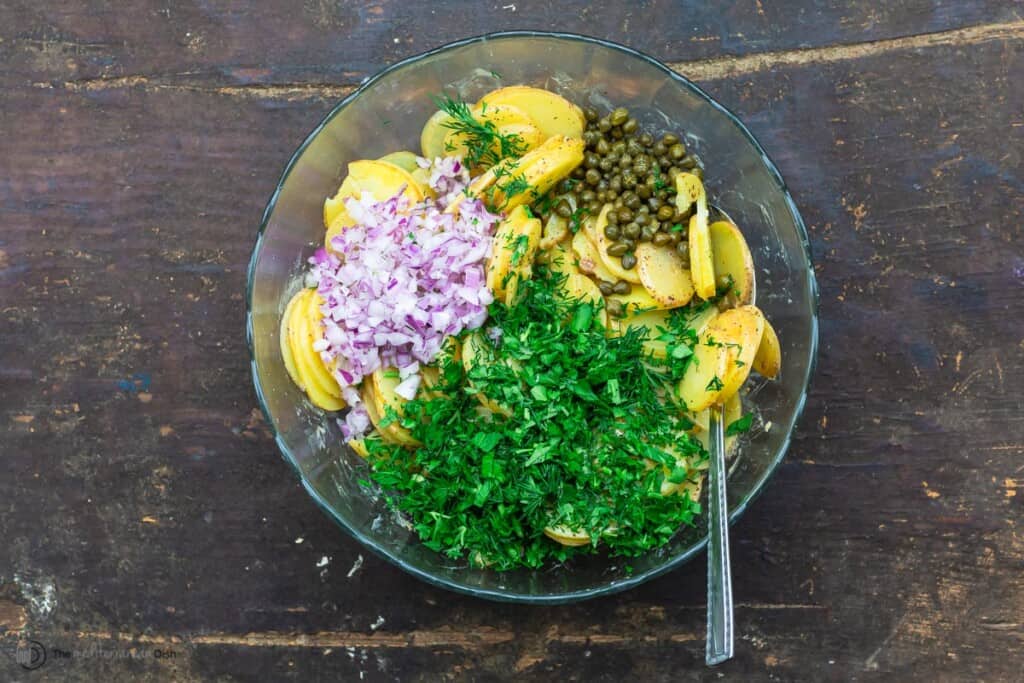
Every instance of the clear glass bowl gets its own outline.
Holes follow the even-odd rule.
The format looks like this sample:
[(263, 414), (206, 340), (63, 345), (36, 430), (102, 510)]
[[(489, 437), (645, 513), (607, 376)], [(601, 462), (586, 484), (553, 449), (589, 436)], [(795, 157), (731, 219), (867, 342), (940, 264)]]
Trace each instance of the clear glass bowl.
[(740, 225), (751, 246), (757, 270), (759, 304), (778, 331), (783, 350), (782, 379), (757, 386), (749, 403), (759, 411), (761, 428), (742, 442), (728, 482), (731, 520), (735, 521), (758, 495), (784, 455), (805, 400), (817, 345), (817, 294), (805, 227), (779, 172), (749, 131), (728, 111), (693, 84), (650, 57), (620, 45), (570, 34), (518, 32), (493, 34), (454, 43), (388, 67), (338, 104), (295, 152), (266, 208), (249, 267), (247, 329), (255, 388), (279, 448), (319, 507), (368, 548), (428, 582), (480, 597), (508, 601), (542, 603), (568, 602), (627, 589), (684, 563), (702, 550), (707, 541), (705, 528), (682, 530), (669, 545), (629, 561), (599, 556), (540, 571), (497, 572), (475, 569), (426, 549), (379, 497), (359, 486), (366, 464), (343, 444), (335, 417), (315, 409), (288, 379), (279, 350), (279, 323), (285, 304), (300, 285), (306, 260), (323, 241), (322, 208), (324, 199), (336, 191), (348, 162), (407, 148), (418, 151), (420, 128), (434, 109), (430, 95), (454, 91), (470, 102), (501, 85), (528, 84), (557, 91), (578, 104), (590, 103), (601, 109), (627, 106), (647, 131), (686, 131), (686, 143), (706, 162), (709, 197)]

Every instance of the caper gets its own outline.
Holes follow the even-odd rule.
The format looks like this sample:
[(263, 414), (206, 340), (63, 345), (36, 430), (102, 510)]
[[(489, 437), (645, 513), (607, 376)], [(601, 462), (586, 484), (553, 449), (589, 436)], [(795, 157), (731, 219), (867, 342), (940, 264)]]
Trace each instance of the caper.
[(631, 285), (628, 281), (624, 280), (619, 280), (613, 285), (612, 290), (613, 293), (623, 295), (631, 293), (632, 289)]
[(629, 119), (629, 113), (627, 109), (621, 107), (614, 110), (609, 117), (611, 125), (616, 126), (620, 126)]
[(611, 256), (621, 256), (626, 253), (628, 249), (627, 245), (621, 242), (617, 242), (607, 247), (607, 254)]
[[(594, 191), (590, 189), (587, 189), (580, 193), (580, 199), (583, 203), (588, 204), (596, 199), (596, 195)], [(588, 181), (589, 183), (589, 176)]]
[(623, 199), (626, 206), (630, 209), (635, 210), (639, 208), (641, 204), (641, 198), (634, 192), (630, 191), (623, 194)]
[(679, 142), (679, 137), (672, 133), (665, 133), (661, 139), (661, 141), (665, 146), (669, 147)]
[(630, 270), (634, 268), (637, 263), (637, 259), (633, 253), (628, 252), (623, 254), (621, 258), (621, 262), (622, 268), (626, 270)]
[(621, 177), (615, 174), (609, 181), (609, 189), (614, 191), (618, 193), (622, 191), (622, 186)]
[[(605, 202), (607, 198), (605, 190), (601, 189), (596, 193), (596, 200), (601, 203)], [(600, 182), (599, 184), (598, 188), (600, 186)], [(604, 182), (603, 179), (601, 182)]]
[(665, 155), (668, 149), (663, 142), (659, 142), (654, 144), (652, 150), (655, 155), (659, 157)]
[(674, 181), (675, 176), (676, 176), (683, 172), (682, 169), (675, 166), (671, 166), (668, 170), (666, 174)]
[(647, 200), (647, 204), (653, 212), (658, 212), (664, 205), (663, 200), (656, 195), (654, 195)]
[(596, 185), (600, 181), (601, 177), (600, 172), (595, 169), (588, 169), (585, 173), (585, 180), (588, 185)]
[(573, 212), (571, 207), (567, 200), (561, 199), (556, 205), (554, 210), (557, 215), (563, 218), (567, 218), (571, 217)]
[(623, 208), (624, 205), (621, 197), (618, 197), (613, 203), (614, 208), (617, 210)]
[(659, 166), (663, 169), (667, 169), (672, 166), (672, 161), (666, 156), (658, 156), (658, 162)]
[(620, 319), (624, 314), (623, 305), (621, 301), (615, 299), (611, 299), (606, 302), (606, 308), (609, 315)]
[(634, 220), (635, 223), (641, 226), (645, 226), (649, 224), (650, 220), (649, 216), (643, 213), (638, 212), (635, 217)]
[(664, 232), (658, 232), (653, 236), (652, 241), (654, 245), (659, 246), (663, 246), (671, 242), (671, 237), (668, 233)]
[(638, 186), (636, 191), (638, 195), (641, 199), (649, 199), (651, 195), (651, 189), (647, 184), (643, 184)]
[(598, 120), (597, 125), (598, 130), (603, 133), (606, 133), (611, 130), (612, 125), (608, 117), (603, 117)]
[(668, 233), (672, 244), (675, 245), (681, 241), (683, 237), (682, 233), (677, 231), (673, 231)]
[(633, 211), (629, 207), (625, 205), (625, 199), (628, 195), (624, 194), (620, 199), (623, 199), (624, 204), (623, 207), (618, 209), (617, 212), (618, 219), (620, 223), (627, 223), (633, 220), (634, 216)]
[(602, 294), (602, 295), (607, 296), (611, 295), (614, 291), (614, 285), (606, 281), (603, 280), (598, 283), (598, 287)]
[(630, 139), (626, 144), (626, 152), (635, 157), (645, 152), (644, 146), (634, 139)]
[(577, 166), (571, 173), (572, 177), (576, 179), (580, 179), (584, 178), (586, 170), (581, 166)]
[[(672, 231), (675, 226), (680, 224), (678, 224), (671, 221), (662, 221), (661, 224), (661, 229), (666, 232)], [(682, 226), (680, 225), (680, 229)]]
[(564, 194), (570, 192), (575, 184), (572, 180), (568, 179), (564, 179), (558, 184), (557, 189), (557, 193)]
[(598, 168), (603, 172), (606, 173), (610, 172), (613, 168), (613, 162), (606, 157), (601, 158), (598, 164)]
[[(619, 239), (621, 233), (618, 225), (609, 223), (605, 226), (604, 231), (605, 236), (609, 239), (613, 241)], [(610, 214), (614, 212), (609, 212)]]
[(673, 216), (675, 212), (672, 206), (666, 205), (662, 205), (657, 211), (657, 215), (658, 219), (662, 221), (666, 221), (670, 220)]
[(669, 148), (668, 152), (671, 158), (675, 160), (679, 160), (686, 156), (686, 149), (684, 145), (678, 143)]
[(650, 169), (650, 159), (645, 156), (640, 156), (634, 161), (633, 168), (634, 172), (639, 176), (646, 175)]
[(624, 137), (624, 133), (622, 132), (621, 128), (617, 127), (611, 130), (610, 134), (613, 139), (621, 139)]
[(635, 175), (631, 170), (627, 170), (622, 173), (622, 183), (624, 187), (631, 188), (635, 187), (637, 184), (637, 179)]
[(691, 169), (695, 167), (697, 163), (695, 157), (685, 157), (678, 161), (678, 165), (682, 168), (687, 170)]
[(676, 245), (676, 251), (679, 256), (689, 258), (689, 248), (688, 241), (682, 240)]
[(597, 191), (605, 191), (608, 187), (608, 181), (603, 177), (598, 183), (596, 187)]
[(583, 140), (585, 144), (589, 147), (595, 144), (599, 136), (598, 132), (591, 130), (586, 130), (583, 134)]
[(619, 221), (618, 211), (613, 208), (613, 209), (607, 212), (606, 218), (608, 225), (617, 225)]
[(644, 133), (639, 136), (639, 142), (646, 146), (651, 146), (653, 142), (652, 136), (648, 133)]
[(619, 167), (626, 168), (631, 166), (633, 162), (632, 156), (625, 153), (619, 156)]
[(656, 231), (650, 225), (646, 225), (642, 228), (639, 240), (643, 242), (647, 242), (651, 241)]
[(597, 111), (592, 107), (586, 107), (584, 110), (585, 119), (589, 122), (594, 122), (598, 119), (599, 115)]
[(699, 166), (695, 166), (690, 172), (699, 179), (702, 180), (704, 179), (704, 172), (703, 168)]
[(631, 239), (636, 239), (640, 234), (641, 230), (641, 226), (637, 222), (633, 221), (628, 223), (624, 226), (622, 230), (622, 234)]
[(628, 135), (635, 133), (638, 128), (638, 123), (634, 118), (629, 118), (622, 125), (622, 131)]
[(636, 246), (636, 240), (628, 237), (623, 237), (620, 241), (627, 246), (628, 249), (634, 249)]
[(612, 189), (609, 182), (609, 187), (606, 192), (606, 196), (609, 201), (617, 198), (618, 194), (617, 190)]
[(587, 208), (589, 215), (593, 216), (597, 216), (600, 212), (602, 207), (601, 203), (596, 200), (596, 199), (588, 204), (587, 203)]
[(639, 214), (649, 214), (649, 209), (650, 208), (645, 205), (641, 205), (637, 210), (638, 215)]

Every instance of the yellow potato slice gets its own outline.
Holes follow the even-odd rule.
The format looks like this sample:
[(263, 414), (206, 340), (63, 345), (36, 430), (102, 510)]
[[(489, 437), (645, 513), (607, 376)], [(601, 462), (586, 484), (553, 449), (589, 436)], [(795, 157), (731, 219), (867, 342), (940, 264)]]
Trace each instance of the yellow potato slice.
[(636, 247), (637, 269), (642, 284), (656, 301), (666, 308), (676, 308), (686, 305), (693, 298), (694, 286), (689, 273), (674, 249), (668, 245), (657, 246), (648, 242), (642, 242)]
[[(488, 107), (477, 106), (471, 109), (470, 113), (478, 122), (493, 124), (496, 134), (508, 138), (515, 135), (516, 157), (537, 147), (549, 137), (536, 127), (530, 117), (516, 107), (508, 105), (486, 106)], [(444, 141), (444, 155), (465, 156), (468, 151), (465, 134), (449, 129)], [(498, 157), (505, 157), (499, 141), (495, 140), (491, 150)]]
[(557, 243), (549, 252), (547, 260), (549, 268), (554, 272), (567, 275), (579, 273), (578, 260), (570, 246), (564, 242)]
[(600, 256), (597, 248), (588, 237), (585, 230), (581, 229), (573, 236), (572, 247), (577, 259), (579, 271), (599, 280), (615, 284), (620, 279), (606, 267)]
[[(742, 417), (742, 403), (738, 392), (726, 399), (723, 408), (723, 430), (727, 429), (729, 425)], [(699, 426), (696, 436), (706, 451), (710, 449), (709, 414), (707, 410), (689, 417)], [(725, 436), (725, 452), (728, 457), (734, 450), (739, 436), (734, 434)]]
[(409, 172), (389, 162), (374, 160), (360, 160), (348, 164), (348, 174), (335, 196), (326, 200), (324, 204), (324, 225), (330, 229), (339, 217), (344, 216), (345, 220), (341, 227), (352, 224), (352, 220), (347, 214), (343, 201), (349, 197), (362, 197), (363, 193), (369, 193), (377, 202), (391, 198), (401, 191), (412, 203), (421, 202), (424, 198), (423, 188)]
[(736, 393), (749, 375), (758, 346), (763, 335), (764, 323), (763, 314), (756, 307), (748, 305), (726, 311), (717, 316), (709, 325), (706, 332), (711, 339), (723, 345), (728, 355), (726, 371), (721, 377), (722, 385), (719, 401), (723, 401)]
[(486, 95), (478, 102), (478, 107), (486, 103), (488, 107), (499, 105), (510, 105), (519, 109), (531, 118), (535, 125), (548, 137), (553, 136), (582, 137), (585, 124), (585, 118), (581, 109), (560, 96), (547, 90), (521, 85), (498, 89)]
[(301, 299), (297, 302), (288, 322), (288, 339), (296, 369), (310, 401), (319, 408), (330, 411), (342, 410), (346, 404), (340, 397), (340, 390), (333, 378), (327, 373), (318, 354), (312, 349), (313, 335), (310, 329), (307, 309), (308, 301), (316, 296), (314, 290), (303, 290)]
[(332, 396), (341, 399), (341, 390), (329, 367), (324, 363), (319, 353), (313, 349), (314, 343), (323, 338), (322, 323), (323, 316), (320, 309), (322, 300), (316, 290), (310, 289), (304, 304), (304, 311), (297, 309), (296, 314), (304, 313), (306, 324), (303, 331), (307, 342), (298, 349), (293, 347), (293, 356), (306, 356), (309, 370), (313, 373), (313, 377), (307, 377), (307, 381), (311, 381), (323, 389)]
[(289, 341), (289, 329), (293, 313), (298, 303), (304, 299), (304, 290), (300, 290), (290, 299), (282, 316), (280, 323), (279, 341), (282, 358), (286, 370), (293, 383), (301, 390), (305, 391), (305, 384), (298, 371)]
[(506, 284), (504, 301), (507, 306), (512, 306), (518, 298), (519, 289), (521, 284), (532, 277), (533, 271), (533, 263), (538, 250), (542, 232), (541, 221), (535, 217), (524, 222), (520, 233), (517, 237), (517, 242), (512, 245), (512, 251), (509, 275)]
[(570, 234), (568, 219), (562, 217), (552, 212), (544, 224), (542, 236), (540, 243), (541, 250), (547, 251), (553, 248), (557, 244), (566, 240)]
[(583, 161), (584, 144), (581, 139), (562, 136), (552, 136), (537, 148), (516, 159), (506, 159), (476, 178), (468, 187), (468, 195), (482, 198), (491, 210), (508, 212), (520, 205), (531, 203), (547, 192)]
[(697, 295), (706, 300), (715, 296), (715, 275), (708, 221), (708, 213), (706, 193), (701, 180), (691, 173), (681, 173), (676, 176), (676, 208), (682, 212), (688, 211), (692, 205), (696, 203), (696, 211), (689, 222), (689, 242), (691, 278)]
[(394, 421), (385, 427), (380, 427), (383, 416), (379, 409), (381, 402), (376, 396), (371, 382), (364, 380), (361, 387), (360, 394), (371, 423), (385, 441), (397, 445), (412, 447), (422, 445), (419, 441), (413, 437), (409, 431)]
[(739, 229), (729, 221), (717, 221), (708, 226), (717, 287), (724, 288), (731, 278), (732, 287), (739, 305), (752, 304), (755, 298), (755, 275), (753, 259), (747, 243)]
[[(729, 348), (721, 343), (720, 335), (713, 333), (713, 322), (699, 337), (689, 365), (677, 388), (677, 394), (688, 412), (696, 413), (706, 409), (719, 399), (730, 356)], [(709, 346), (709, 338), (714, 338)]]
[(612, 294), (607, 297), (608, 301), (614, 300), (620, 302), (624, 312), (628, 315), (651, 309), (657, 310), (666, 309), (662, 304), (652, 297), (645, 287), (634, 285), (629, 294)]
[[(487, 351), (482, 351), (487, 343), (480, 332), (476, 331), (468, 336), (465, 340), (462, 347), (462, 361), (464, 369), (468, 374), (478, 363), (494, 361), (486, 357)], [(486, 396), (483, 392), (478, 390), (475, 395), (484, 408), (494, 413), (510, 417), (513, 413), (508, 407)], [(470, 386), (473, 382), (469, 381)]]
[(391, 408), (401, 417), (405, 415), (405, 409), (406, 399), (396, 394), (395, 390), (402, 381), (398, 375), (398, 370), (393, 368), (379, 368), (370, 375), (369, 380), (372, 384), (374, 395), (377, 401), (377, 412), (383, 416), (387, 414), (387, 408)]
[(420, 143), (423, 156), (432, 161), (440, 157), (445, 156), (444, 145), (445, 138), (450, 131), (446, 125), (451, 121), (451, 117), (443, 111), (437, 111), (428, 119), (421, 132)]
[(583, 229), (596, 247), (600, 259), (611, 274), (618, 280), (625, 280), (633, 284), (641, 284), (640, 276), (637, 268), (626, 269), (621, 266), (621, 258), (609, 255), (607, 251), (613, 242), (606, 237), (604, 230), (607, 225), (607, 217), (613, 206), (606, 203), (594, 221), (585, 221)]
[(417, 157), (413, 152), (405, 150), (390, 153), (379, 158), (378, 161), (390, 163), (412, 174), (420, 168), (416, 161)]
[(563, 292), (567, 300), (589, 302), (600, 307), (596, 314), (603, 327), (609, 328), (609, 321), (603, 297), (597, 285), (584, 274), (569, 274), (563, 286)]
[(543, 531), (545, 535), (562, 545), (572, 547), (586, 546), (591, 544), (591, 536), (586, 532), (581, 530), (575, 531), (565, 525), (559, 525), (549, 526), (545, 527)]
[(510, 280), (528, 274), (540, 240), (541, 228), (539, 219), (533, 218), (528, 208), (523, 204), (513, 210), (499, 223), (492, 242), (492, 251), (488, 261), (486, 276), (486, 284), (497, 300), (505, 301)]
[(670, 311), (662, 309), (636, 313), (622, 320), (623, 327), (621, 333), (625, 333), (626, 329), (630, 327), (646, 328), (649, 336), (643, 345), (644, 350), (655, 357), (663, 359), (667, 357), (667, 343), (657, 338), (668, 331)]
[(763, 334), (753, 361), (753, 369), (763, 376), (772, 379), (777, 377), (781, 368), (781, 348), (779, 340), (774, 329), (767, 319), (765, 319)]

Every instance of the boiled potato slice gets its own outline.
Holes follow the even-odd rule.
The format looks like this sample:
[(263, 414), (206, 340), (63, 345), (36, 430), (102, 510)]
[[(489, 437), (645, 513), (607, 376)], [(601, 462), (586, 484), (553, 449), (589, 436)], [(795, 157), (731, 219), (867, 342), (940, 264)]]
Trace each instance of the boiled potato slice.
[(696, 213), (690, 218), (689, 229), (690, 266), (692, 282), (697, 295), (706, 300), (713, 297), (716, 293), (714, 264), (708, 222), (708, 212), (706, 192), (700, 179), (690, 173), (681, 173), (676, 176), (676, 209), (685, 213), (696, 203)]
[(578, 261), (570, 245), (564, 242), (559, 242), (548, 253), (547, 262), (550, 269), (554, 272), (567, 275), (579, 273)]
[(732, 341), (715, 327), (717, 317), (698, 338), (690, 363), (678, 385), (677, 394), (688, 412), (696, 413), (706, 409), (719, 399), (731, 356), (727, 342)]
[[(348, 164), (348, 175), (334, 197), (324, 200), (324, 223), (330, 229), (339, 230), (353, 223), (344, 206), (344, 200), (349, 197), (362, 197), (362, 193), (369, 193), (376, 201), (384, 201), (396, 195), (401, 191), (412, 204), (424, 200), (423, 188), (409, 172), (389, 162), (370, 160), (360, 160)], [(344, 216), (344, 221), (338, 228), (333, 225), (338, 218)]]
[(323, 338), (322, 323), (323, 315), (320, 309), (322, 300), (316, 290), (310, 289), (306, 299), (304, 311), (296, 311), (296, 314), (304, 313), (306, 319), (304, 328), (300, 327), (306, 337), (307, 342), (297, 349), (293, 347), (293, 356), (305, 355), (308, 361), (308, 367), (313, 373), (313, 377), (307, 377), (307, 381), (311, 381), (321, 387), (328, 393), (336, 398), (341, 398), (341, 390), (329, 368), (323, 361), (319, 352), (314, 350), (314, 343)]
[(533, 273), (533, 263), (538, 250), (542, 232), (541, 221), (536, 218), (531, 218), (524, 223), (516, 243), (512, 245), (511, 267), (506, 286), (504, 301), (507, 306), (511, 306), (516, 302), (520, 285), (531, 278)]
[(381, 427), (383, 415), (380, 411), (381, 400), (375, 394), (372, 382), (364, 380), (361, 387), (360, 394), (371, 422), (384, 440), (395, 445), (409, 446), (413, 447), (421, 445), (421, 442), (414, 438), (410, 432), (396, 422), (392, 422), (385, 427)]
[[(462, 347), (462, 361), (464, 369), (468, 373), (479, 363), (491, 361), (484, 350), (487, 344), (479, 330), (469, 335), (465, 340)], [(493, 413), (500, 414), (509, 418), (513, 412), (507, 407), (485, 395), (482, 391), (477, 391), (475, 396), (485, 408)]]
[(652, 297), (645, 287), (634, 285), (630, 293), (626, 294), (613, 294), (606, 297), (610, 301), (615, 300), (621, 303), (626, 314), (635, 314), (639, 312), (652, 309), (657, 310), (666, 308), (663, 305)]
[(335, 380), (327, 372), (318, 354), (312, 348), (314, 337), (310, 329), (307, 308), (310, 299), (315, 299), (316, 293), (312, 290), (303, 290), (301, 299), (297, 302), (288, 322), (288, 340), (298, 375), (309, 399), (316, 406), (329, 411), (342, 410), (346, 404), (340, 397), (340, 390)]
[(378, 161), (390, 163), (412, 174), (420, 168), (418, 164), (416, 155), (412, 151), (403, 150), (390, 153), (379, 158)]
[[(742, 404), (739, 393), (735, 393), (725, 401), (722, 414), (723, 430), (727, 429), (729, 425), (742, 417)], [(707, 409), (690, 418), (699, 426), (696, 436), (706, 450), (710, 451), (709, 415)], [(725, 452), (727, 457), (732, 453), (738, 440), (738, 435), (734, 434), (725, 436)]]
[(667, 357), (667, 342), (657, 339), (669, 329), (670, 310), (662, 309), (637, 313), (621, 321), (627, 327), (642, 327), (648, 329), (648, 337), (643, 346), (644, 350), (655, 357), (663, 359)]
[(773, 379), (777, 377), (781, 368), (781, 348), (779, 340), (775, 331), (771, 324), (765, 318), (763, 335), (753, 361), (753, 369), (765, 377)]
[(718, 326), (724, 330), (726, 339), (731, 339), (733, 343), (729, 345), (730, 358), (725, 375), (722, 378), (723, 386), (720, 400), (724, 400), (737, 393), (751, 371), (756, 353), (762, 339), (765, 319), (760, 310), (754, 306), (747, 305), (723, 312), (709, 325), (708, 329)]
[(446, 124), (451, 123), (451, 117), (443, 111), (436, 111), (427, 121), (422, 130), (420, 139), (422, 155), (432, 161), (439, 157), (445, 156), (444, 144), (445, 138), (450, 131)]
[(694, 286), (688, 272), (674, 248), (667, 245), (658, 246), (648, 242), (642, 242), (636, 247), (637, 269), (641, 282), (653, 298), (666, 308), (676, 308), (686, 305), (693, 298)]
[(602, 281), (614, 283), (620, 279), (606, 267), (598, 252), (597, 248), (587, 236), (586, 231), (581, 229), (573, 236), (572, 247), (576, 255), (579, 271)]
[(387, 409), (390, 408), (395, 411), (397, 415), (401, 417), (405, 415), (405, 407), (406, 399), (396, 394), (395, 390), (402, 381), (398, 375), (398, 370), (393, 368), (379, 368), (370, 375), (369, 380), (372, 384), (374, 396), (377, 401), (377, 412), (382, 416), (387, 414)]
[(547, 137), (553, 136), (582, 137), (585, 124), (585, 118), (581, 109), (564, 98), (547, 90), (519, 85), (498, 89), (486, 95), (478, 102), (478, 107), (486, 103), (488, 107), (499, 105), (511, 105), (523, 111), (543, 133)]
[[(469, 110), (474, 119), (484, 124), (489, 123), (493, 126), (496, 134), (505, 137), (515, 136), (517, 156), (537, 147), (549, 137), (541, 132), (527, 115), (518, 108), (510, 105), (497, 105), (495, 106), (477, 106)], [(465, 156), (468, 150), (466, 144), (465, 134), (449, 129), (444, 141), (444, 155), (452, 155)], [(491, 151), (499, 157), (507, 156), (500, 147), (500, 142), (496, 139)]]
[(506, 159), (478, 177), (470, 184), (467, 194), (482, 197), (491, 210), (507, 212), (523, 204), (529, 204), (547, 192), (559, 181), (567, 176), (583, 159), (584, 144), (581, 139), (562, 136), (552, 136), (537, 148), (516, 159)]
[(739, 304), (752, 304), (755, 298), (755, 275), (753, 259), (748, 246), (740, 230), (729, 221), (717, 221), (708, 226), (717, 287), (724, 288), (731, 278), (733, 291)]
[(534, 218), (526, 205), (520, 205), (513, 210), (498, 225), (492, 244), (492, 251), (488, 261), (486, 280), (487, 286), (498, 300), (505, 300), (510, 280), (528, 275), (540, 241), (541, 227), (539, 219)]
[(552, 212), (544, 224), (542, 236), (540, 244), (540, 248), (545, 251), (552, 249), (555, 245), (565, 240), (570, 236), (569, 224), (568, 220)]
[(293, 313), (298, 303), (304, 299), (304, 290), (299, 290), (289, 301), (281, 318), (280, 324), (279, 341), (282, 358), (286, 370), (293, 383), (301, 390), (305, 391), (305, 384), (298, 371), (289, 341), (289, 330)]
[(591, 544), (591, 536), (586, 532), (581, 530), (575, 531), (565, 525), (561, 525), (548, 526), (544, 528), (544, 534), (553, 540), (563, 545), (573, 547), (585, 546)]
[(582, 274), (569, 274), (563, 287), (564, 293), (568, 300), (588, 302), (598, 306), (597, 316), (603, 327), (608, 328), (609, 321), (603, 297), (597, 285), (589, 278)]
[(597, 249), (600, 259), (611, 274), (615, 276), (615, 280), (625, 280), (633, 284), (641, 284), (638, 268), (626, 269), (622, 267), (620, 258), (608, 254), (607, 249), (613, 243), (606, 236), (604, 231), (607, 224), (607, 214), (614, 207), (610, 204), (605, 204), (595, 221), (586, 221), (583, 228)]

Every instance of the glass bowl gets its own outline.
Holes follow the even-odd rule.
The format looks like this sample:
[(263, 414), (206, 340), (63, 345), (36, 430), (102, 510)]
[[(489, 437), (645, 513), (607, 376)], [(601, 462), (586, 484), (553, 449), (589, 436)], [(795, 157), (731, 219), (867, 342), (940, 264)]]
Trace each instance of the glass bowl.
[(783, 349), (782, 379), (755, 386), (749, 404), (759, 411), (758, 429), (743, 441), (731, 467), (728, 489), (731, 521), (735, 521), (759, 493), (783, 457), (805, 400), (817, 345), (817, 295), (805, 227), (780, 174), (753, 136), (732, 114), (689, 81), (648, 56), (613, 43), (570, 34), (509, 31), (460, 41), (403, 61), (378, 73), (335, 107), (292, 156), (265, 211), (248, 271), (247, 332), (255, 390), (280, 449), (315, 502), (337, 523), (368, 548), (428, 582), (479, 597), (507, 601), (541, 603), (568, 602), (624, 590), (677, 567), (699, 553), (706, 544), (706, 528), (684, 529), (666, 546), (634, 559), (591, 557), (539, 571), (497, 572), (473, 568), (423, 547), (400, 517), (388, 509), (378, 494), (362, 487), (366, 463), (343, 444), (335, 417), (313, 407), (287, 377), (279, 349), (279, 325), (284, 306), (300, 286), (307, 257), (323, 242), (322, 205), (336, 191), (348, 162), (403, 149), (419, 150), (419, 130), (435, 109), (430, 96), (447, 90), (471, 101), (498, 86), (524, 83), (553, 90), (581, 105), (589, 103), (601, 109), (627, 106), (647, 131), (686, 131), (686, 143), (706, 162), (709, 197), (741, 227), (750, 244), (756, 264), (760, 305), (777, 330)]

